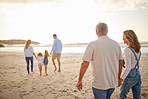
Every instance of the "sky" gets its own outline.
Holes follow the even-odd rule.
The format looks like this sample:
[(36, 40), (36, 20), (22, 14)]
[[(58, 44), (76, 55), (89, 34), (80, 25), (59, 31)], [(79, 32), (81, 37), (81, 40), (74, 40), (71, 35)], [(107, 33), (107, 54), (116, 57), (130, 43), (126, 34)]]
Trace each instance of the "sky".
[(140, 42), (148, 41), (148, 0), (0, 0), (0, 40), (15, 39), (22, 39), (26, 40), (29, 39), (46, 44), (52, 44), (54, 40), (52, 36), (53, 34), (57, 34), (58, 38), (65, 44), (72, 43), (88, 43), (92, 41), (97, 39), (95, 28), (98, 22), (103, 22), (107, 23), (109, 29), (108, 36), (114, 40), (118, 42), (123, 42), (123, 31), (130, 29), (134, 30), (138, 37)]

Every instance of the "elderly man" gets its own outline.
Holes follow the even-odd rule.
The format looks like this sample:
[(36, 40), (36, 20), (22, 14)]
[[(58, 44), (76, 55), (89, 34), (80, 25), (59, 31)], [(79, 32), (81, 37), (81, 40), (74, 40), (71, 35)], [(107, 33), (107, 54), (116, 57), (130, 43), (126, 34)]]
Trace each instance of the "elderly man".
[[(54, 43), (52, 47), (52, 51), (51, 49), (50, 56), (52, 54), (52, 61), (55, 68), (54, 72), (55, 70), (56, 72), (57, 68), (55, 64), (55, 61), (53, 61), (57, 58), (58, 63), (59, 67), (58, 73), (59, 72), (61, 72), (61, 67), (60, 69), (61, 64), (60, 61), (62, 50), (62, 44), (60, 40), (58, 39), (56, 34), (53, 34), (53, 36), (54, 40), (55, 38)], [(53, 54), (51, 53), (53, 52)]]
[[(104, 23), (98, 23), (96, 27), (96, 33), (98, 37), (98, 39), (88, 44), (88, 45), (83, 57), (83, 61), (81, 65), (78, 81), (77, 86), (78, 90), (81, 91), (82, 89), (82, 79), (89, 65), (90, 61), (92, 62), (92, 88), (95, 99), (110, 99), (111, 96), (117, 86), (119, 86), (120, 82), (120, 78), (122, 67), (122, 52), (120, 47), (118, 43), (111, 39), (107, 36), (108, 30), (108, 26)], [(119, 81), (119, 85), (118, 83)]]

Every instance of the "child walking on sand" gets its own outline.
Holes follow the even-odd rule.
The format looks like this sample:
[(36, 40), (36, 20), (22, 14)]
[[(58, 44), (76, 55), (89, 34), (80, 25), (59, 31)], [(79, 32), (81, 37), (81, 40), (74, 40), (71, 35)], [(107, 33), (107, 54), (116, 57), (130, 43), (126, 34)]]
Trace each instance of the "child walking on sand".
[(48, 59), (49, 54), (47, 50), (45, 50), (43, 64), (44, 62), (45, 74), (48, 75), (47, 72)]
[(39, 70), (40, 72), (40, 77), (42, 75), (42, 71), (43, 61), (43, 57), (42, 53), (38, 53), (37, 57)]

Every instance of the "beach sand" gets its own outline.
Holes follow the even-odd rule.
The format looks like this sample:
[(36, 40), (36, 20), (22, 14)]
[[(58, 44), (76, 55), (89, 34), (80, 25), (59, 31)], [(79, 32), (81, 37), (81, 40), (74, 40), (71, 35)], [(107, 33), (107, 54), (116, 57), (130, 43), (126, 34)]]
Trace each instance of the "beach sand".
[[(83, 79), (83, 89), (80, 93), (77, 89), (76, 86), (79, 73), (80, 66), (82, 61), (82, 55), (62, 55), (61, 62), (61, 73), (57, 72), (54, 72), (54, 68), (51, 61), (51, 57), (49, 57), (48, 72), (48, 76), (45, 76), (44, 67), (43, 68), (43, 75), (41, 76), (40, 77), (39, 72), (37, 64), (37, 61), (34, 57), (34, 72), (29, 75), (27, 74), (25, 58), (23, 53), (4, 53), (0, 52), (0, 99), (93, 99), (92, 87), (91, 86), (91, 67), (90, 65)], [(142, 78), (142, 83), (141, 98), (144, 99), (148, 99), (148, 56), (142, 56), (141, 59), (140, 63), (141, 63), (140, 69)], [(116, 88), (111, 98), (112, 99), (119, 99), (119, 88)], [(132, 99), (132, 95), (130, 90), (130, 93), (128, 93), (127, 99)]]

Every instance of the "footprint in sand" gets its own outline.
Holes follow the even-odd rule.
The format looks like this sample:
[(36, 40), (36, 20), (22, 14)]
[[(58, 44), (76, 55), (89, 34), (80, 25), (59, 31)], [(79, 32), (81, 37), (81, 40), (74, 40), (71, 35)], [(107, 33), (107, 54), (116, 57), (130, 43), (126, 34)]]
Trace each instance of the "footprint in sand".
[(20, 93), (20, 97), (21, 97), (25, 96), (30, 94), (26, 91), (21, 91)]
[(141, 96), (146, 98), (148, 95), (148, 94), (146, 94), (145, 92), (141, 94)]
[(28, 92), (30, 93), (35, 92), (32, 90), (30, 91)]
[(61, 92), (64, 93), (68, 91), (64, 90), (60, 90), (57, 92)]

